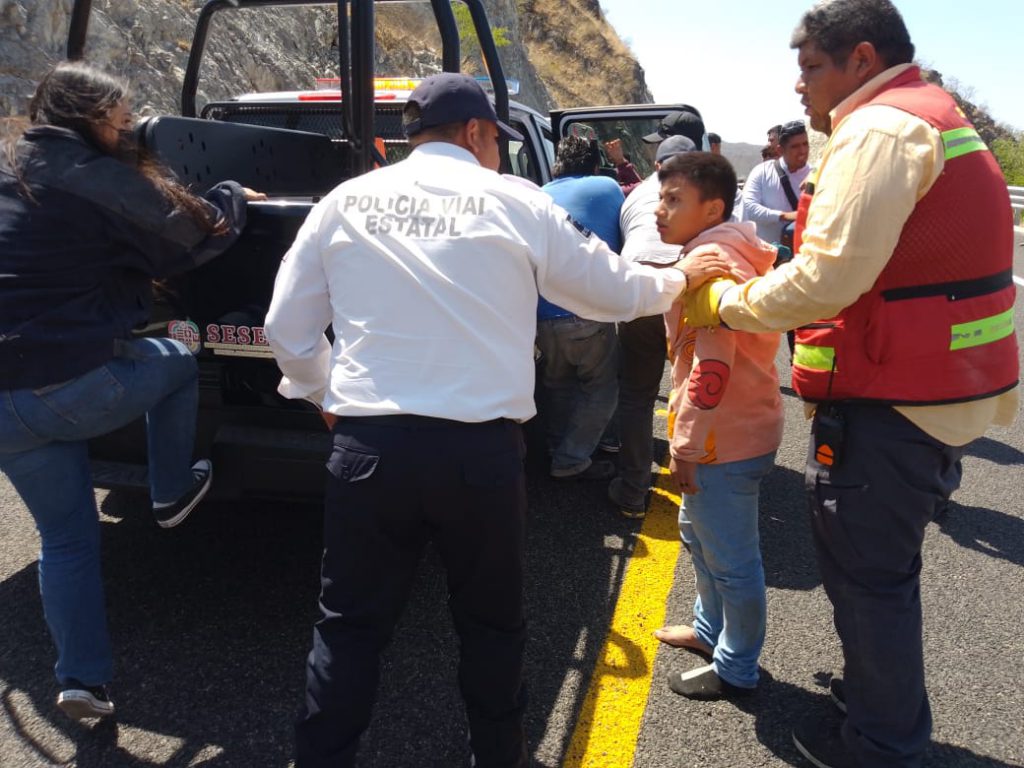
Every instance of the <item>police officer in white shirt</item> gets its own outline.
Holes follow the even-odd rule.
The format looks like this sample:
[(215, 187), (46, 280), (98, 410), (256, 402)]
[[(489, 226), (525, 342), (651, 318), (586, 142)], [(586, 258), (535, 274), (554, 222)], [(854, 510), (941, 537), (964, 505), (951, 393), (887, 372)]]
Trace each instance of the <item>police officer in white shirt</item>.
[[(525, 630), (522, 601), (525, 492), (521, 422), (533, 417), (533, 349), (538, 291), (578, 315), (604, 322), (664, 312), (681, 291), (725, 271), (722, 264), (694, 274), (630, 264), (575, 224), (546, 196), (499, 176), (499, 140), (523, 138), (501, 122), (479, 84), (466, 75), (446, 73), (426, 78), (411, 94), (402, 119), (413, 150), (408, 159), (343, 183), (314, 207), (281, 265), (266, 322), (267, 337), (283, 373), (280, 393), (321, 405), (334, 434), (326, 498), (320, 615), (308, 661), (306, 709), (297, 727), (298, 768), (352, 766), (360, 735), (368, 724), (378, 678), (378, 659), (404, 606), (421, 552), (432, 539), (447, 571), (450, 609), (460, 638), (459, 682), (467, 710), (476, 766), (525, 766), (522, 665)], [(323, 333), (333, 326), (333, 347)]]

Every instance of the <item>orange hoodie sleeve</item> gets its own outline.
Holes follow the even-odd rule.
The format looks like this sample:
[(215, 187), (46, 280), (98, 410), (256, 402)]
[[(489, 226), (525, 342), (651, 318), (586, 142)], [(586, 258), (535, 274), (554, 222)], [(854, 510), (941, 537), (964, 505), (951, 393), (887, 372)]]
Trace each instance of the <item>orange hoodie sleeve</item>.
[[(726, 329), (686, 329), (686, 336), (693, 346), (692, 359), (687, 359), (687, 354), (673, 356), (673, 389), (669, 405), (671, 429), (670, 452), (674, 458), (689, 462), (710, 463), (716, 461), (715, 424), (719, 414), (718, 408), (727, 391), (736, 353), (736, 334)], [(676, 366), (680, 367), (678, 379)]]

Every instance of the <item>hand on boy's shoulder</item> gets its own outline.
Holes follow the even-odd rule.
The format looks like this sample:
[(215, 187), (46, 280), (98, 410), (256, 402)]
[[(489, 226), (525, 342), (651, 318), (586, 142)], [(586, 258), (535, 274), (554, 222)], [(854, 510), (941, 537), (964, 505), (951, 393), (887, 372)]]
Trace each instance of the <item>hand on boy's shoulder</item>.
[(724, 250), (716, 244), (708, 244), (699, 247), (676, 263), (674, 267), (683, 272), (687, 280), (687, 293), (694, 292), (710, 280), (729, 275), (731, 267), (730, 262)]

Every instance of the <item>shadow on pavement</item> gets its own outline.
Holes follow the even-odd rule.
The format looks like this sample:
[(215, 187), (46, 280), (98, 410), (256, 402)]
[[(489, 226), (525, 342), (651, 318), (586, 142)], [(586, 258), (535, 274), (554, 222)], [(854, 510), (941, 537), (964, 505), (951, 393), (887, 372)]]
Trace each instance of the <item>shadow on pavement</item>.
[(762, 483), (760, 497), (760, 536), (767, 588), (804, 591), (812, 590), (821, 583), (819, 575), (805, 496), (803, 474), (777, 465)]
[(120, 521), (102, 524), (104, 580), (115, 661), (111, 693), (118, 709), (116, 721), (75, 723), (55, 708), (56, 684), (51, 674), (55, 654), (43, 620), (35, 563), (0, 583), (0, 605), (5, 605), (5, 626), (0, 638), (0, 677), (32, 705), (10, 706), (11, 696), (3, 699), (9, 720), (23, 737), (20, 746), (61, 765), (70, 760), (79, 768), (192, 765), (201, 757), (203, 766), (285, 766), (292, 755), (291, 725), (300, 702), (303, 658), (313, 620), (320, 541), (319, 511), (311, 508), (202, 506), (183, 527), (163, 532), (153, 524), (144, 499), (137, 506), (118, 498)]
[[(737, 708), (755, 717), (755, 737), (780, 760), (796, 768), (810, 768), (811, 764), (798, 751), (792, 742), (792, 728), (805, 716), (833, 706), (828, 697), (828, 685), (832, 675), (825, 673), (815, 674), (815, 683), (821, 687), (821, 693), (817, 694), (776, 679), (768, 672), (762, 669), (761, 681), (754, 696), (736, 701)], [(923, 764), (932, 768), (1015, 768), (1010, 764), (991, 757), (979, 755), (965, 748), (948, 744), (933, 742), (929, 746)]]
[(949, 503), (934, 521), (941, 531), (962, 547), (1024, 567), (1024, 519), (983, 507), (964, 507), (954, 501)]
[[(153, 525), (145, 496), (111, 494), (105, 503), (102, 542), (105, 587), (116, 669), (110, 690), (118, 708), (116, 723), (71, 722), (55, 707), (54, 651), (42, 616), (35, 563), (0, 582), (4, 621), (0, 637), (0, 712), (15, 729), (19, 750), (34, 755), (27, 765), (71, 762), (80, 768), (140, 768), (150, 766), (227, 768), (256, 767), (285, 768), (293, 756), (293, 725), (303, 697), (304, 663), (316, 614), (322, 514), (317, 507), (276, 504), (203, 505), (183, 526), (166, 532)], [(552, 764), (564, 754), (603, 639), (640, 522), (621, 518), (606, 499), (606, 482), (559, 484), (530, 471), (526, 598), (529, 626), (526, 669), (529, 697), (526, 727), (531, 751), (543, 746), (545, 764)], [(457, 640), (448, 615), (444, 571), (429, 547), (406, 611), (385, 654), (374, 718), (360, 746), (359, 768), (451, 768), (468, 764), (469, 753), (463, 708), (456, 681)]]
[(987, 437), (981, 437), (969, 443), (966, 447), (965, 454), (985, 459), (1004, 466), (1024, 466), (1024, 453), (1014, 447)]

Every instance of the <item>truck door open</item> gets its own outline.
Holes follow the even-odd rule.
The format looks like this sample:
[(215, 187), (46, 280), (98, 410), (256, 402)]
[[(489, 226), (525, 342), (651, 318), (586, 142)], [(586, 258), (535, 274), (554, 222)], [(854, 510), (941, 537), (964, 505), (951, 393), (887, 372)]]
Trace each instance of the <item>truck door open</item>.
[[(600, 144), (613, 139), (620, 139), (625, 155), (634, 165), (643, 179), (654, 172), (654, 152), (656, 145), (644, 142), (641, 137), (656, 132), (659, 123), (667, 114), (677, 111), (697, 111), (692, 106), (681, 104), (643, 104), (558, 110), (551, 113), (552, 132), (555, 142), (572, 133), (582, 133), (594, 136)], [(705, 133), (704, 150), (708, 149)]]

